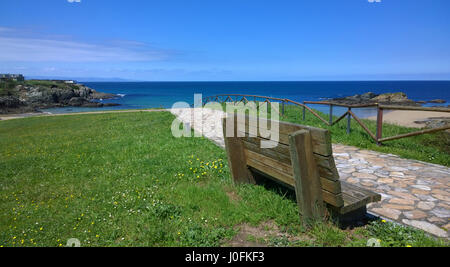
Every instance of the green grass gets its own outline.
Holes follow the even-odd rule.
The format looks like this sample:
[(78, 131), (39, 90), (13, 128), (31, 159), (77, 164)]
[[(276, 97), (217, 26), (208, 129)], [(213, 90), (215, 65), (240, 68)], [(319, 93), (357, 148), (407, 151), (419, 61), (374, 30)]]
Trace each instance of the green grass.
[(248, 185), (237, 186), (232, 183), (227, 164), (226, 153), (207, 139), (201, 138), (173, 138), (169, 128), (174, 117), (169, 112), (138, 112), (134, 113), (101, 114), (28, 118), (0, 122), (0, 246), (64, 246), (69, 238), (80, 239), (82, 246), (219, 246), (225, 244), (237, 234), (239, 225), (246, 224), (257, 226), (264, 222), (273, 221), (282, 232), (296, 238), (295, 242), (278, 236), (268, 237), (267, 246), (365, 246), (369, 238), (381, 239), (383, 246), (448, 246), (445, 241), (432, 238), (422, 232), (402, 227), (393, 229), (389, 223), (377, 223), (351, 231), (342, 231), (330, 222), (318, 224), (307, 230), (299, 221), (295, 200), (277, 192), (260, 186)]

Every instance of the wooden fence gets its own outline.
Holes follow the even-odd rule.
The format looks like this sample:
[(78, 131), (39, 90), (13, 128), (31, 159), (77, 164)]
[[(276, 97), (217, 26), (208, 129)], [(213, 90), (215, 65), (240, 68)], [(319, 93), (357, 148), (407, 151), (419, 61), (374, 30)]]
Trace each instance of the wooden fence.
[[(347, 117), (347, 133), (350, 134), (351, 130), (351, 121), (352, 117), (375, 142), (379, 145), (385, 142), (419, 135), (433, 133), (450, 129), (450, 125), (436, 128), (422, 130), (404, 134), (388, 137), (383, 137), (383, 115), (385, 110), (403, 110), (420, 111), (443, 112), (450, 113), (450, 109), (442, 107), (426, 107), (404, 106), (384, 105), (376, 103), (372, 104), (357, 104), (355, 105), (341, 104), (328, 101), (305, 101), (301, 103), (292, 100), (272, 97), (254, 95), (234, 94), (220, 94), (222, 95), (211, 96), (203, 98), (203, 103), (214, 102), (224, 103), (229, 102), (239, 103), (241, 102), (246, 103), (250, 101), (261, 102), (266, 103), (277, 102), (281, 104), (281, 110), (277, 111), (283, 116), (285, 112), (285, 105), (289, 104), (298, 106), (303, 109), (302, 114), (304, 121), (306, 118), (306, 112), (309, 112), (316, 117), (326, 125), (329, 126), (333, 126), (342, 120)], [(358, 108), (377, 108), (377, 114), (376, 133), (373, 133), (368, 127), (352, 110), (357, 109)], [(329, 106), (329, 120), (323, 118), (308, 105), (325, 105)], [(333, 121), (333, 107), (342, 107), (347, 108), (347, 111), (337, 119)]]

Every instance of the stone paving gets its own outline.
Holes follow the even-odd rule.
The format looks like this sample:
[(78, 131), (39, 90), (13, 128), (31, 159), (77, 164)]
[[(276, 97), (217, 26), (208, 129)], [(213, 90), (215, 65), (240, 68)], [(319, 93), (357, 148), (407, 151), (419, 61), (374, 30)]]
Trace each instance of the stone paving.
[[(382, 202), (368, 204), (368, 212), (393, 221), (421, 229), (434, 235), (446, 238), (450, 238), (450, 168), (438, 165), (412, 160), (404, 159), (394, 155), (360, 149), (356, 147), (334, 144), (333, 150), (336, 163), (341, 179), (376, 192), (382, 194)], [(193, 125), (194, 130), (200, 132), (201, 126), (193, 124), (194, 112), (197, 112), (195, 116), (203, 119), (203, 135), (213, 141), (220, 146), (224, 147), (221, 119), (225, 114), (221, 111), (206, 109), (178, 109), (170, 111), (187, 125)]]

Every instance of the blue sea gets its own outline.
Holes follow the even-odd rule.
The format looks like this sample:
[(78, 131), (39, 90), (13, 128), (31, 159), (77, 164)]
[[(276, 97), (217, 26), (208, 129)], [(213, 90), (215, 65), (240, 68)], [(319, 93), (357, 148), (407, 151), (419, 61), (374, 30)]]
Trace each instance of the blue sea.
[[(98, 91), (117, 94), (121, 96), (115, 99), (103, 100), (104, 103), (119, 103), (121, 106), (98, 108), (83, 108), (71, 107), (47, 109), (42, 111), (54, 113), (65, 113), (106, 110), (156, 108), (170, 108), (176, 102), (182, 101), (192, 104), (194, 100), (194, 94), (200, 94), (204, 97), (220, 94), (246, 94), (285, 98), (300, 102), (305, 101), (315, 101), (348, 96), (370, 92), (378, 94), (392, 92), (405, 92), (410, 99), (427, 101), (435, 99), (443, 99), (447, 101), (446, 106), (450, 104), (450, 81), (341, 81), (313, 82), (301, 81), (299, 82), (87, 82), (83, 84)], [(375, 115), (374, 109), (359, 109), (355, 112), (364, 117)], [(330, 110), (326, 106), (314, 105), (313, 107), (326, 113)], [(344, 111), (344, 109), (336, 109), (336, 115)], [(430, 106), (440, 104), (426, 104)]]

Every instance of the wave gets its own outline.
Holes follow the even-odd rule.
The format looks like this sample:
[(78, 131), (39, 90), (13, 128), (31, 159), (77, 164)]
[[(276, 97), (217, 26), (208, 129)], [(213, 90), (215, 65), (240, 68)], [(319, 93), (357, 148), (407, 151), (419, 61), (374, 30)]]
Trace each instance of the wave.
[(122, 98), (126, 96), (126, 94), (116, 94), (121, 97), (122, 97)]

